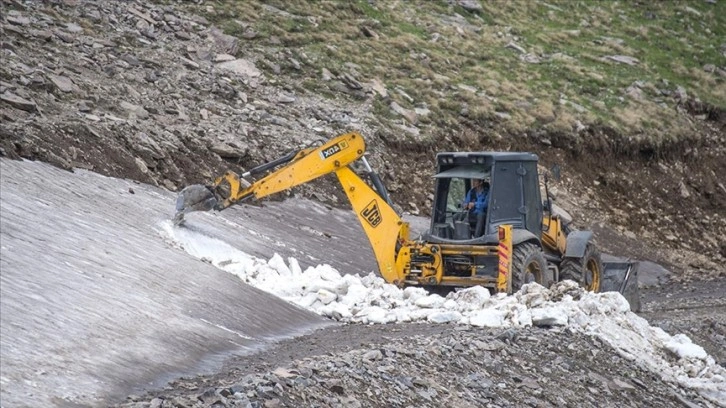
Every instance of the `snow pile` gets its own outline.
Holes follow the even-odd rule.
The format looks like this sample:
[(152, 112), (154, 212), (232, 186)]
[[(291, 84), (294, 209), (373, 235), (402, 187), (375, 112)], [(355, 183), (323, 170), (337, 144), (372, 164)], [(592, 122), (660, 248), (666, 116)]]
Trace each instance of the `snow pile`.
[(487, 289), (478, 286), (450, 293), (446, 298), (415, 287), (400, 289), (372, 273), (367, 276), (345, 275), (328, 265), (320, 265), (303, 270), (295, 258), (289, 258), (287, 263), (276, 253), (268, 262), (251, 256), (221, 241), (181, 228), (173, 228), (169, 222), (163, 225), (165, 235), (189, 253), (239, 277), (245, 282), (319, 314), (344, 322), (370, 324), (405, 322), (454, 323), (499, 328), (536, 326), (562, 327), (596, 336), (612, 346), (624, 357), (638, 362), (666, 380), (694, 389), (715, 402), (726, 401), (726, 369), (720, 366), (700, 347), (683, 334), (672, 336), (631, 312), (627, 300), (617, 292), (595, 293), (586, 292), (570, 281), (561, 282), (549, 289), (536, 284), (525, 285), (519, 292), (511, 296), (501, 294), (491, 295)]

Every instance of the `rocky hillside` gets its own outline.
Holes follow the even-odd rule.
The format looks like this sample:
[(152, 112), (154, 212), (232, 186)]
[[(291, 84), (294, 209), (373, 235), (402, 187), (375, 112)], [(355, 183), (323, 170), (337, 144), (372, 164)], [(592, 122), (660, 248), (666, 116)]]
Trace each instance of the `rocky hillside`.
[[(469, 0), (423, 2), (414, 8), (408, 2), (315, 2), (300, 1), (242, 2), (96, 2), (80, 0), (32, 1), (2, 0), (0, 88), (0, 153), (5, 156), (47, 161), (67, 169), (86, 168), (111, 176), (125, 177), (175, 190), (193, 182), (206, 182), (227, 168), (242, 170), (352, 129), (366, 136), (372, 165), (382, 174), (395, 200), (404, 210), (425, 215), (431, 203), (433, 159), (437, 150), (530, 150), (540, 155), (544, 169), (559, 163), (564, 177), (553, 186), (560, 202), (578, 217), (580, 226), (594, 228), (603, 249), (637, 257), (639, 246), (661, 249), (657, 261), (667, 262), (679, 276), (723, 277), (726, 258), (726, 185), (719, 177), (726, 172), (726, 20), (724, 1), (660, 2), (481, 2)], [(333, 205), (346, 205), (331, 176), (289, 193), (310, 196)]]

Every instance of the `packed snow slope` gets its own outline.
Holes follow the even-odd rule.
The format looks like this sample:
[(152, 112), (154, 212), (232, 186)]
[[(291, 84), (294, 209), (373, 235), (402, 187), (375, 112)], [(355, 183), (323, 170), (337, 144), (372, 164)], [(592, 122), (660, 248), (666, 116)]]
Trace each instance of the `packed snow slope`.
[(125, 397), (135, 389), (161, 385), (173, 377), (214, 370), (227, 354), (249, 351), (279, 337), (296, 335), (327, 324), (327, 320), (241, 282), (237, 277), (196, 259), (162, 238), (158, 225), (168, 218), (176, 195), (165, 190), (84, 171), (67, 172), (46, 164), (2, 159), (0, 163), (0, 361), (0, 401), (3, 408), (27, 406), (43, 407), (60, 406), (67, 402), (104, 405), (103, 400)]

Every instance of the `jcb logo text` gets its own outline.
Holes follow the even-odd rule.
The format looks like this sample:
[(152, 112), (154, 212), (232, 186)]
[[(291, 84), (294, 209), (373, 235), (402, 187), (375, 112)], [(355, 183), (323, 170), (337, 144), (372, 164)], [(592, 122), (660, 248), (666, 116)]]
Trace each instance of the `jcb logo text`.
[(365, 207), (361, 213), (361, 215), (371, 226), (375, 228), (381, 223), (382, 219), (381, 213), (376, 200), (373, 200)]
[(338, 143), (325, 149), (320, 152), (322, 159), (326, 159), (339, 152), (348, 147), (348, 143), (346, 141), (342, 141)]

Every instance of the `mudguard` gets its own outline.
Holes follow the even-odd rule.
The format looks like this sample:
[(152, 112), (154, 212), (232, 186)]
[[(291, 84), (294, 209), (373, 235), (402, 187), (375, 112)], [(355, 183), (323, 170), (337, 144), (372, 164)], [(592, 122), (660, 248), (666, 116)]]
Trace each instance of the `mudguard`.
[(603, 262), (604, 269), (600, 289), (601, 292), (616, 291), (622, 294), (630, 304), (631, 311), (638, 312), (641, 310), (641, 306), (638, 282), (638, 274), (639, 262)]
[(513, 229), (512, 234), (512, 245), (516, 245), (526, 241), (536, 241), (541, 247), (540, 239), (530, 231), (523, 229)]
[(593, 235), (593, 231), (573, 231), (568, 234), (566, 240), (566, 251), (563, 257), (574, 258), (581, 258), (584, 256), (587, 245)]

